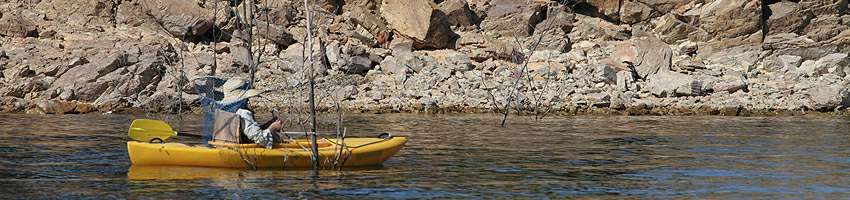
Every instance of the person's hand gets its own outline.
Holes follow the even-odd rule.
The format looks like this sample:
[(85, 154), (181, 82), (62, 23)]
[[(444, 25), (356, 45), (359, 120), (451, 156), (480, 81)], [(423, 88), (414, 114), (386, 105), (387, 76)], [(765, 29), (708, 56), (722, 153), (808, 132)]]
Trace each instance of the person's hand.
[(278, 133), (283, 127), (282, 128), (283, 124), (282, 124), (283, 122), (279, 119), (269, 125), (268, 130), (269, 130), (273, 133)]

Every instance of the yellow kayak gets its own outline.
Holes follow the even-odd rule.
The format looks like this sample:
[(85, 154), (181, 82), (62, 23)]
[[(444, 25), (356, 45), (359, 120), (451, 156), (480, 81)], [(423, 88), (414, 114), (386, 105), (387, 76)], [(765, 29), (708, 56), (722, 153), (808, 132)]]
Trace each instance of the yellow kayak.
[[(267, 149), (254, 144), (237, 144), (211, 143), (212, 147), (201, 145), (190, 145), (179, 143), (153, 143), (129, 141), (127, 145), (129, 157), (134, 166), (190, 166), (236, 168), (310, 168), (311, 164), (309, 147), (307, 141), (297, 141), (275, 145), (273, 149)], [(392, 137), (387, 139), (379, 138), (346, 138), (342, 146), (336, 139), (328, 140), (322, 140), (319, 144), (319, 155), (322, 167), (330, 167), (342, 148), (342, 167), (359, 167), (380, 165), (398, 152), (407, 141), (407, 137)]]

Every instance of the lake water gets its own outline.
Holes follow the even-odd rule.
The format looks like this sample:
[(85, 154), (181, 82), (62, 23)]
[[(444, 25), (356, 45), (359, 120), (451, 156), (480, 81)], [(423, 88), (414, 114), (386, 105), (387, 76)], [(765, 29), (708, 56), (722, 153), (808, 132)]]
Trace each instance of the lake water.
[[(420, 115), (396, 114), (347, 116), (345, 127), (355, 135), (371, 136), (383, 130), (411, 137), (400, 153), (379, 167), (320, 172), (320, 177), (313, 177), (309, 171), (251, 170), (180, 167), (131, 167), (126, 150), (126, 131), (132, 119), (145, 116), (119, 115), (40, 115), (0, 114), (0, 198), (241, 198), (444, 198), (477, 199), (505, 198), (514, 199), (611, 198), (669, 198), (780, 199), (787, 198), (850, 199), (850, 119), (835, 117), (708, 117), (600, 116), (550, 117), (540, 121), (527, 118), (511, 118), (506, 129), (499, 126), (500, 115)], [(187, 126), (182, 130), (197, 131), (198, 125)], [(177, 141), (197, 142), (195, 138), (178, 138)]]

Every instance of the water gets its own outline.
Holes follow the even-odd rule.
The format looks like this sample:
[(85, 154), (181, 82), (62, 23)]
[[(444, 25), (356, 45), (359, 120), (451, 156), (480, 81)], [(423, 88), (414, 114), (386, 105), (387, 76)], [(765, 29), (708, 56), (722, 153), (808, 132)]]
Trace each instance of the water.
[[(114, 115), (63, 115), (59, 116), (0, 114), (0, 198), (326, 198), (450, 198), (473, 199), (507, 198), (514, 199), (559, 199), (576, 197), (617, 198), (671, 198), (780, 199), (789, 198), (850, 199), (850, 120), (842, 118), (804, 117), (597, 117), (593, 116), (553, 117), (540, 121), (521, 118), (510, 119), (507, 129), (498, 127), (499, 115), (408, 115), (400, 114), (347, 116), (347, 130), (365, 135), (386, 131), (410, 136), (410, 141), (400, 153), (380, 167), (321, 172), (321, 177), (312, 178), (309, 171), (245, 170), (180, 167), (131, 167), (126, 151), (126, 130), (131, 119), (142, 116)], [(186, 126), (184, 130), (197, 130), (198, 126)]]

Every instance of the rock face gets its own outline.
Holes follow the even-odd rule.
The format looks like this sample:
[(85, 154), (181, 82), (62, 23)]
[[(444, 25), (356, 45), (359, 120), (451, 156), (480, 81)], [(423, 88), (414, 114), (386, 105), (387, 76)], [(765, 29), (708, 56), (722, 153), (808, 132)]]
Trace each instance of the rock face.
[[(490, 112), (501, 109), (510, 101), (523, 113), (685, 114), (755, 115), (788, 112), (850, 112), (850, 20), (847, 0), (762, 1), (758, 0), (578, 0), (574, 1), (516, 0), (322, 0), (315, 2), (312, 33), (318, 39), (308, 44), (303, 2), (288, 0), (236, 1), (127, 0), (119, 1), (88, 0), (31, 0), (0, 3), (0, 112), (73, 113), (121, 111), (170, 112), (195, 109), (201, 104), (193, 80), (208, 75), (248, 78), (249, 71), (256, 70), (254, 88), (268, 90), (263, 101), (252, 101), (252, 107), (259, 110), (281, 109), (303, 98), (299, 90), (305, 84), (306, 64), (315, 67), (319, 109), (365, 112)], [(248, 31), (241, 23), (245, 11), (257, 11), (257, 25)]]
[(444, 48), (451, 45), (449, 42), (452, 38), (454, 34), (451, 30), (446, 15), (441, 11), (437, 7), (432, 1), (426, 0), (411, 0), (409, 1), (382, 1), (381, 8), (381, 14), (390, 26), (401, 35), (411, 38), (415, 41), (414, 45), (418, 48)]

